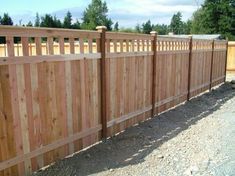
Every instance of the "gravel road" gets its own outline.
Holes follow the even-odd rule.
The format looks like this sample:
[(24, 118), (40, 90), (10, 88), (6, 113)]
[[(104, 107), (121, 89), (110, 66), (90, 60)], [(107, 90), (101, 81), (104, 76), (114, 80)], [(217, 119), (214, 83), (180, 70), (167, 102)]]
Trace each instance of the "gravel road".
[(235, 175), (235, 90), (231, 88), (231, 84), (227, 83), (209, 93), (207, 93), (156, 117), (137, 126), (129, 128), (125, 132), (120, 134), (85, 151), (79, 153), (69, 158), (60, 161), (46, 169), (35, 173), (34, 176), (64, 176), (93, 175), (104, 176), (141, 175), (148, 176), (152, 175), (156, 176), (201, 175), (214, 175), (218, 176), (226, 175), (230, 176)]

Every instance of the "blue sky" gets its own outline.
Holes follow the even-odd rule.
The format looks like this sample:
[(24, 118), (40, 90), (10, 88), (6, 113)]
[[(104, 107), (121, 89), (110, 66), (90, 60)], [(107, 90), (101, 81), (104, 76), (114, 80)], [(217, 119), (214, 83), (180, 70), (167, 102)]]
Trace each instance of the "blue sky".
[[(169, 24), (171, 19), (172, 15), (178, 11), (182, 12), (184, 21), (191, 17), (192, 13), (199, 7), (203, 0), (106, 0), (109, 10), (109, 16), (114, 22), (119, 21), (120, 26), (131, 27), (135, 26), (138, 22), (140, 24), (150, 19), (154, 23), (165, 24)], [(1, 7), (0, 10), (0, 16), (5, 12), (9, 13), (13, 20), (15, 24), (19, 24), (21, 20), (23, 25), (29, 21), (34, 22), (36, 11), (41, 15), (48, 13), (55, 15), (62, 20), (68, 9), (72, 13), (74, 20), (78, 19), (79, 20), (81, 19), (82, 13), (87, 6), (92, 0), (19, 0), (0, 0)]]

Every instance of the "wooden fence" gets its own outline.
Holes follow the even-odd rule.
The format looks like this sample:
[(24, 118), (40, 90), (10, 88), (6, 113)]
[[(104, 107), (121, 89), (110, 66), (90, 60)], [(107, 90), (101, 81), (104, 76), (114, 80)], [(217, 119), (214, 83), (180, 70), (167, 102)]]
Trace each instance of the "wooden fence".
[[(195, 40), (191, 38), (180, 38), (162, 37), (153, 32), (149, 35), (106, 32), (104, 27), (98, 28), (98, 31), (88, 31), (40, 28), (27, 28), (0, 26), (0, 36), (6, 37), (6, 47), (2, 47), (4, 52), (0, 58), (0, 176), (11, 175), (28, 175), (33, 171), (40, 169), (44, 166), (93, 144), (104, 138), (111, 136), (139, 122), (143, 121), (171, 108), (225, 81), (227, 41)], [(14, 37), (21, 37), (21, 44), (14, 45)]]
[(235, 42), (233, 41), (234, 42), (229, 42), (228, 45), (228, 57), (227, 61), (228, 59), (227, 64), (227, 72), (231, 73), (235, 73)]

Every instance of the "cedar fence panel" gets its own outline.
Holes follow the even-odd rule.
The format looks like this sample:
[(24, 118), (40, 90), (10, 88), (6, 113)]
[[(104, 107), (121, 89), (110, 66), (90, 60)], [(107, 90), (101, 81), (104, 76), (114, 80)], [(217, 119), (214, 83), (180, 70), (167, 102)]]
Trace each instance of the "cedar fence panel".
[(193, 40), (192, 45), (192, 57), (191, 64), (190, 92), (190, 98), (195, 96), (209, 89), (210, 85), (211, 61), (212, 63), (212, 41), (204, 40)]
[(153, 53), (151, 50), (151, 43), (152, 37), (148, 35), (126, 34), (111, 33), (107, 32), (106, 35), (106, 53), (106, 57), (107, 75), (106, 79), (107, 83), (107, 93), (106, 91), (107, 99), (107, 116), (108, 136), (111, 136), (139, 122), (151, 117), (151, 111), (152, 105), (151, 100), (152, 94), (151, 96), (152, 88), (151, 82), (152, 72), (152, 57)]
[(155, 101), (155, 114), (165, 111), (170, 108), (186, 100), (188, 92), (188, 76), (189, 54), (189, 39), (176, 39), (161, 37), (159, 37), (157, 41), (157, 54), (156, 71), (157, 69), (156, 76), (156, 85), (155, 90), (156, 94)]
[[(224, 82), (225, 81), (226, 71), (227, 54), (227, 42), (223, 41), (215, 41), (214, 54), (213, 60), (212, 79), (212, 86), (215, 86)], [(226, 59), (224, 59), (225, 57)]]
[[(227, 45), (225, 41), (193, 40), (186, 38), (159, 37), (155, 32), (150, 35), (105, 32), (105, 28), (99, 28), (99, 31), (89, 31), (41, 28), (28, 28), (0, 26), (0, 36), (5, 37), (7, 43), (0, 45), (0, 162), (0, 176), (13, 175), (28, 175), (41, 168), (95, 143), (106, 137), (112, 136), (139, 122), (143, 121), (171, 108), (211, 88), (224, 82)], [(20, 37), (20, 43), (14, 44), (14, 37)]]
[[(0, 78), (1, 82), (0, 97), (1, 107), (1, 137), (0, 150), (2, 154), (0, 157), (1, 162), (0, 166), (0, 175), (21, 175), (28, 174), (55, 161), (97, 142), (101, 139), (100, 133), (101, 129), (100, 98), (100, 53), (96, 53), (89, 42), (89, 50), (85, 55), (83, 45), (85, 41), (100, 40), (100, 34), (97, 32), (83, 32), (77, 31), (71, 36), (64, 35), (63, 30), (58, 30), (56, 36), (60, 42), (60, 46), (59, 55), (55, 55), (53, 44), (53, 37), (47, 36), (47, 55), (42, 55), (41, 37), (45, 37), (51, 31), (40, 29), (41, 36), (31, 33), (27, 36), (21, 37), (21, 50), (22, 56), (18, 57), (14, 57), (13, 36), (20, 36), (22, 29), (18, 29), (11, 35), (6, 34), (8, 57), (1, 58), (1, 74)], [(29, 56), (28, 37), (35, 37), (37, 56)], [(64, 39), (70, 36), (70, 51), (69, 55), (64, 55)], [(80, 48), (79, 53), (75, 53), (74, 44), (74, 38), (79, 38)], [(10, 165), (14, 166), (2, 171), (2, 168), (7, 168)], [(11, 159), (9, 163), (3, 161)], [(12, 27), (6, 30), (11, 31)]]

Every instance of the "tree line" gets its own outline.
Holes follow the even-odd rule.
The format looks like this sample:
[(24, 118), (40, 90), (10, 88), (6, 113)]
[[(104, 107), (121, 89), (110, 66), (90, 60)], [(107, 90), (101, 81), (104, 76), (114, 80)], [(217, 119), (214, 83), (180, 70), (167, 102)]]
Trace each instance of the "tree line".
[[(182, 14), (180, 11), (172, 15), (171, 21), (169, 25), (163, 24), (154, 24), (149, 20), (142, 24), (138, 24), (133, 28), (120, 28), (118, 22), (114, 23), (108, 16), (108, 8), (106, 2), (101, 0), (92, 0), (88, 7), (83, 11), (81, 22), (78, 20), (73, 20), (72, 14), (68, 11), (63, 20), (58, 19), (56, 16), (54, 16), (47, 14), (40, 16), (37, 12), (34, 23), (30, 21), (24, 26), (45, 27), (58, 28), (81, 29), (95, 30), (96, 26), (100, 26), (102, 25), (106, 26), (109, 31), (113, 30), (114, 31), (128, 32), (143, 33), (148, 34), (152, 31), (157, 31), (161, 35), (165, 35), (169, 33), (180, 34), (221, 34), (225, 37), (227, 37), (231, 40), (235, 40), (235, 0), (205, 0), (203, 5), (193, 14), (192, 18), (185, 22), (182, 19)], [(10, 16), (6, 13), (1, 17), (0, 15), (0, 24), (5, 25), (13, 25), (13, 22)]]

